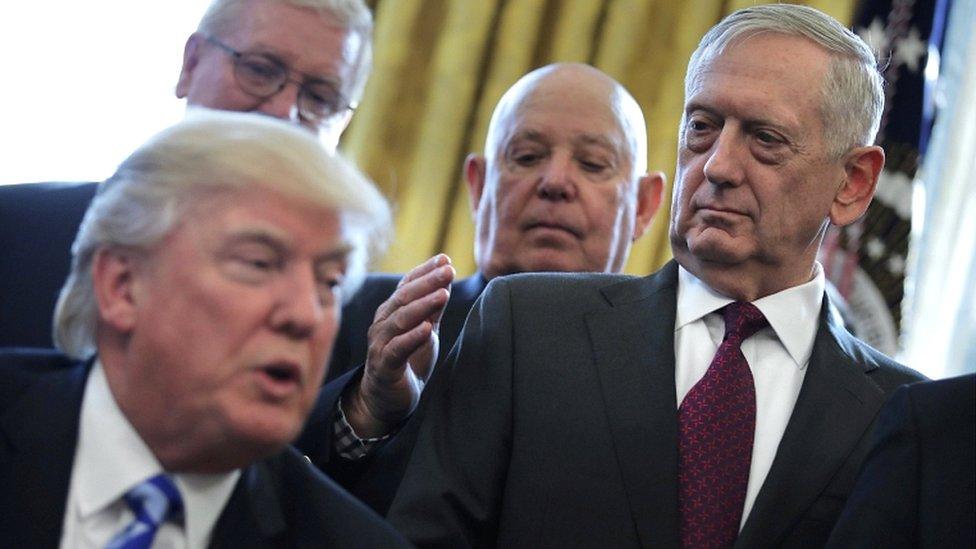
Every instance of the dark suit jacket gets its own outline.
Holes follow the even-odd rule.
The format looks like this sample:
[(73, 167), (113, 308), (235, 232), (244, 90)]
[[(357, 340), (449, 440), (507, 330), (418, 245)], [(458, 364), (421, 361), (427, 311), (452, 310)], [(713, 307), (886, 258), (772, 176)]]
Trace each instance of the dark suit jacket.
[(97, 188), (96, 183), (38, 183), (31, 184), (0, 186), (0, 347), (52, 347), (52, 317), (55, 304), (70, 267), (70, 249), (85, 211)]
[(840, 548), (853, 547), (976, 547), (976, 374), (956, 378), (910, 385), (897, 391), (881, 412), (875, 437), (875, 445), (867, 459), (853, 492), (827, 546)]
[[(387, 518), (409, 539), (421, 546), (582, 547), (679, 547), (677, 424), (674, 343), (677, 267), (673, 261), (659, 272), (644, 279), (611, 275), (519, 275), (493, 280), (473, 309), (449, 360), (429, 383), (421, 403), (426, 415), (408, 469)], [(737, 542), (737, 547), (820, 546), (825, 541), (849, 493), (867, 448), (867, 433), (888, 391), (922, 377), (861, 343), (835, 323), (824, 307), (806, 377), (771, 469)]]
[[(337, 457), (332, 450), (332, 430), (337, 402), (347, 385), (361, 376), (368, 346), (366, 334), (379, 305), (391, 295), (400, 279), (400, 275), (370, 275), (353, 300), (343, 308), (341, 327), (330, 365), (330, 378), (335, 370), (342, 375), (324, 386), (303, 433), (295, 444), (312, 462), (381, 515), (387, 512), (398, 487), (416, 439), (420, 419), (412, 419), (390, 440), (367, 458), (353, 462)], [(452, 284), (451, 296), (441, 320), (440, 329), (440, 352), (435, 371), (453, 346), (470, 308), (487, 284), (479, 273)]]
[[(0, 516), (0, 545), (12, 547), (57, 547), (60, 537), (77, 437), (81, 403), (90, 364), (80, 364), (54, 352), (20, 351), (0, 353)], [(402, 547), (408, 545), (386, 523), (316, 471), (292, 448), (245, 468), (212, 534), (211, 547), (238, 548), (243, 547)]]

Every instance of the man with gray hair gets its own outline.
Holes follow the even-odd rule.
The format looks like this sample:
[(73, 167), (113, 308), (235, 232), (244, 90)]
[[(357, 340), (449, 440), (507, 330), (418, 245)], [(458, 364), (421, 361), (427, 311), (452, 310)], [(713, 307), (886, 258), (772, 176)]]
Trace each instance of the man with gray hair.
[[(235, 111), (253, 111), (292, 122), (316, 134), (324, 147), (334, 151), (363, 92), (371, 67), (372, 15), (362, 0), (213, 0), (195, 31), (186, 42), (181, 72), (176, 87), (176, 96), (186, 99), (188, 110), (198, 107)], [(69, 185), (45, 183), (0, 187), (0, 221), (4, 236), (4, 253), (0, 258), (0, 277), (6, 291), (0, 295), (0, 346), (51, 346), (51, 313), (57, 293), (67, 271), (69, 243), (97, 186), (93, 183)]]
[(182, 68), (176, 88), (176, 96), (187, 99), (187, 105), (234, 111), (252, 111), (291, 121), (317, 134), (328, 149), (334, 150), (362, 95), (371, 67), (372, 15), (362, 0), (214, 0), (202, 18), (197, 29), (186, 41)]
[(298, 434), (317, 393), (338, 326), (340, 304), (360, 285), (374, 243), (384, 242), (390, 228), (390, 211), (380, 193), (352, 166), (328, 153), (309, 133), (271, 118), (206, 110), (158, 134), (133, 153), (98, 190), (76, 237), (72, 270), (59, 299), (55, 318), (57, 343), (66, 354), (25, 350), (0, 352), (0, 538), (4, 545), (30, 547), (176, 547), (407, 546), (389, 526), (325, 478), (287, 444)]
[(870, 427), (888, 392), (921, 376), (856, 340), (829, 314), (823, 272), (815, 258), (828, 224), (847, 225), (863, 214), (873, 196), (885, 153), (873, 144), (883, 106), (882, 82), (869, 47), (836, 21), (813, 8), (776, 4), (740, 9), (707, 32), (688, 65), (670, 229), (674, 261), (647, 278), (601, 275), (524, 274), (492, 281), (472, 310), (450, 358), (428, 383), (418, 413), (426, 414), (408, 469), (387, 518), (420, 546), (619, 547), (730, 547), (823, 546), (868, 449)]

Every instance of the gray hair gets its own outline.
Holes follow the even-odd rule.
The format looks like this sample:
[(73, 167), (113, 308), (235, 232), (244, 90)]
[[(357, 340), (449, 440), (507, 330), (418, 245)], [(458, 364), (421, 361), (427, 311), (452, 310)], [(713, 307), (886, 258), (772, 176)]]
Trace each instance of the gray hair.
[(236, 27), (242, 17), (242, 13), (251, 2), (257, 1), (285, 3), (301, 8), (309, 9), (328, 16), (337, 24), (359, 36), (361, 42), (355, 63), (352, 82), (343, 84), (348, 88), (342, 91), (354, 106), (360, 101), (370, 73), (372, 62), (372, 43), (373, 21), (371, 12), (362, 0), (213, 0), (198, 25), (198, 31), (210, 35), (219, 35)]
[(92, 264), (99, 249), (120, 247), (147, 251), (163, 239), (205, 193), (254, 188), (267, 188), (338, 212), (344, 241), (349, 247), (347, 271), (341, 289), (344, 300), (350, 299), (364, 279), (369, 259), (384, 250), (391, 233), (391, 212), (388, 204), (373, 184), (350, 163), (325, 151), (310, 133), (282, 121), (257, 114), (196, 109), (181, 122), (157, 134), (128, 157), (110, 178), (101, 184), (84, 217), (72, 248), (72, 268), (58, 299), (54, 320), (56, 346), (73, 357), (84, 358), (94, 353), (98, 311), (93, 289)]
[(813, 8), (787, 4), (768, 4), (741, 9), (731, 14), (716, 25), (705, 35), (690, 59), (685, 80), (685, 96), (689, 95), (702, 65), (719, 54), (732, 44), (762, 33), (776, 33), (808, 39), (828, 51), (832, 57), (821, 92), (823, 96), (821, 111), (829, 154), (838, 158), (854, 147), (873, 144), (880, 125), (884, 102), (883, 79), (871, 48), (858, 36), (831, 17)]

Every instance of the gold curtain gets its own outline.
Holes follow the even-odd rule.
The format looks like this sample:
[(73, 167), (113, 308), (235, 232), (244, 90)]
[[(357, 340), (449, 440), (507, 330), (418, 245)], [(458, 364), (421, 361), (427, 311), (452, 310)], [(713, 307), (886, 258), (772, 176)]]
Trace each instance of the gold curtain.
[[(683, 79), (687, 60), (703, 34), (723, 16), (739, 8), (764, 2), (747, 0), (375, 0), (370, 3), (376, 19), (373, 72), (359, 108), (341, 146), (395, 204), (396, 238), (378, 270), (402, 273), (438, 251), (449, 253), (461, 277), (474, 272), (473, 245), (474, 232), (467, 192), (461, 177), (463, 161), (468, 152), (482, 152), (491, 111), (505, 90), (522, 75), (540, 66), (560, 60), (591, 63), (619, 81), (633, 94), (644, 110), (648, 133), (648, 166), (666, 172), (670, 195), (676, 157), (676, 135), (683, 104)], [(671, 201), (667, 199), (648, 233), (634, 245), (626, 272), (647, 275), (671, 258), (666, 234)], [(856, 0), (812, 0), (804, 2), (849, 24)]]

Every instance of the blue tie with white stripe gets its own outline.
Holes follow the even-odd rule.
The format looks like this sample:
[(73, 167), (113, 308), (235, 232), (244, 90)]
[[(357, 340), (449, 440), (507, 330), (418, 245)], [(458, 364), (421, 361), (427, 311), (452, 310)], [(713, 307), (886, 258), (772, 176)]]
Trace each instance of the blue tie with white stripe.
[(131, 523), (108, 542), (105, 549), (149, 549), (160, 525), (167, 520), (181, 516), (183, 504), (179, 492), (170, 477), (164, 474), (159, 474), (130, 489), (123, 498), (135, 516)]

